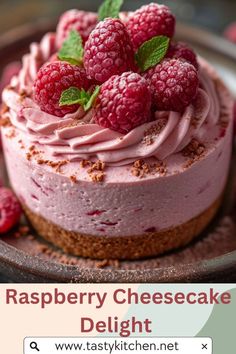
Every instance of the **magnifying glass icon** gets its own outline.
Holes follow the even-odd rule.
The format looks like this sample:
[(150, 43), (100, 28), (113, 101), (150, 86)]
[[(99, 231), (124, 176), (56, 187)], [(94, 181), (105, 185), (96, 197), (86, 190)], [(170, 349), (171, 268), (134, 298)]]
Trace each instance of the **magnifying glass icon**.
[(40, 351), (36, 342), (31, 342), (30, 344), (30, 348), (34, 350)]

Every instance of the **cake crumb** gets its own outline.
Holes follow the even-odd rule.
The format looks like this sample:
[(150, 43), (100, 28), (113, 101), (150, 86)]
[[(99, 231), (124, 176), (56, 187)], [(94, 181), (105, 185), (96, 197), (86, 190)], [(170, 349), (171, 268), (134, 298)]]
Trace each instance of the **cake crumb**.
[(62, 173), (61, 168), (62, 167), (69, 163), (69, 161), (67, 160), (62, 160), (64, 161), (59, 161), (57, 166), (55, 170), (57, 173)]
[(167, 174), (167, 168), (166, 164), (162, 161), (158, 162), (153, 166), (159, 174), (163, 175), (163, 176)]
[(183, 167), (186, 168), (190, 167), (192, 164), (201, 159), (202, 155), (203, 157), (206, 151), (206, 147), (196, 139), (194, 139), (183, 149), (182, 153), (184, 157), (188, 158), (187, 162), (185, 163)]
[(136, 160), (133, 164), (131, 171), (132, 175), (136, 177), (143, 178), (150, 174), (152, 174), (152, 175), (157, 173), (163, 176), (166, 175), (167, 171), (167, 167), (165, 163), (163, 161), (159, 161), (154, 163), (148, 163), (143, 160)]
[[(26, 157), (28, 161), (31, 161), (32, 157), (40, 154), (41, 152), (37, 150), (36, 149), (35, 145), (31, 145), (29, 148), (27, 154), (26, 152)], [(22, 143), (22, 140), (18, 142), (22, 144), (21, 146), (21, 148), (24, 148), (24, 145)]]
[(18, 139), (19, 146), (20, 144), (20, 149), (25, 149), (25, 144), (24, 146), (23, 142), (21, 138), (19, 141)]
[(99, 160), (97, 162), (93, 163), (92, 164), (92, 165), (88, 171), (89, 174), (95, 171), (104, 171), (105, 167), (105, 163)]
[(29, 153), (26, 153), (26, 159), (29, 161), (31, 161), (31, 157), (32, 157), (31, 153), (27, 152)]
[(44, 244), (38, 244), (36, 245), (37, 255), (44, 255), (48, 257), (52, 260), (56, 261), (63, 264), (70, 265), (77, 265), (78, 263), (78, 259), (74, 257), (70, 257), (67, 255), (60, 252), (58, 252), (50, 248), (48, 245)]
[(95, 268), (102, 269), (108, 266), (109, 265), (109, 261), (107, 259), (100, 261), (96, 262), (95, 266), (97, 267)]
[(80, 164), (82, 168), (88, 168), (87, 172), (92, 181), (97, 183), (98, 182), (103, 182), (105, 177), (105, 175), (104, 171), (106, 166), (105, 167), (105, 162), (99, 160), (95, 162), (93, 162), (89, 160), (82, 160)]
[(132, 170), (131, 168), (131, 172), (135, 177), (139, 177), (142, 178), (148, 174), (150, 173), (150, 168), (148, 164), (143, 161), (145, 160), (136, 160), (133, 165)]
[(0, 127), (11, 127), (12, 125), (10, 120), (9, 117), (4, 117), (3, 119), (3, 116), (0, 120)]
[(9, 139), (15, 138), (16, 136), (16, 131), (13, 127), (9, 132), (5, 134), (5, 137)]
[(25, 101), (24, 100), (27, 96), (27, 92), (25, 90), (21, 90), (20, 93), (19, 101), (21, 102)]
[(80, 162), (80, 166), (83, 168), (84, 168), (88, 167), (92, 165), (92, 162), (89, 160), (83, 160)]
[(119, 269), (120, 265), (120, 264), (119, 260), (114, 260), (104, 259), (106, 260), (97, 261), (95, 265), (96, 267), (96, 268), (100, 269), (104, 269), (105, 268), (110, 267), (114, 268)]
[(45, 160), (40, 158), (38, 159), (37, 160), (37, 164), (41, 165), (46, 164), (50, 161), (49, 160)]
[(166, 125), (167, 121), (167, 119), (163, 119), (165, 118), (161, 119), (160, 119), (148, 129), (144, 132), (144, 137), (142, 141), (142, 143), (148, 146), (153, 144), (155, 141), (156, 136), (158, 136)]
[(92, 181), (95, 182), (103, 182), (105, 177), (105, 173), (101, 172), (97, 172), (99, 173), (90, 173), (89, 175)]
[(3, 115), (6, 113), (8, 113), (10, 109), (9, 108), (6, 104), (2, 104), (1, 109), (1, 113), (0, 114)]
[(62, 173), (61, 168), (62, 167), (69, 163), (69, 161), (68, 160), (56, 161), (45, 160), (41, 158), (37, 159), (37, 161), (38, 165), (42, 165), (44, 164), (56, 170), (55, 171), (55, 172), (60, 173)]
[(71, 175), (70, 178), (71, 182), (73, 183), (77, 183), (77, 177), (75, 175)]

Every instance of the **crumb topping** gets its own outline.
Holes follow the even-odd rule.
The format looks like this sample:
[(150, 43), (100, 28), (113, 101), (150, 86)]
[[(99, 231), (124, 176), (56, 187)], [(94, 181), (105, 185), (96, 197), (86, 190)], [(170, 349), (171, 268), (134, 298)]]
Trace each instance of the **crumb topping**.
[[(31, 161), (32, 157), (39, 155), (41, 152), (36, 149), (35, 145), (31, 145), (29, 148), (27, 154), (26, 152), (26, 157), (28, 161)], [(19, 141), (21, 145), (22, 147), (22, 140)]]
[(9, 139), (12, 139), (16, 137), (16, 132), (15, 128), (13, 128), (9, 130), (8, 133), (5, 134), (5, 137)]
[(189, 144), (188, 146), (183, 149), (182, 153), (184, 157), (188, 158), (187, 162), (185, 163), (183, 167), (186, 168), (190, 167), (191, 165), (202, 158), (206, 151), (206, 147), (196, 139), (193, 139)]
[(6, 104), (2, 104), (1, 109), (1, 113), (0, 114), (3, 115), (9, 112), (10, 109), (9, 108)]
[(148, 163), (143, 160), (136, 160), (133, 164), (131, 170), (132, 175), (136, 177), (143, 178), (150, 174), (153, 175), (157, 173), (162, 176), (165, 176), (167, 172), (167, 168), (166, 164), (162, 161), (160, 161), (153, 163)]
[(105, 167), (106, 167), (104, 162), (99, 160), (95, 162), (93, 162), (89, 160), (82, 160), (80, 164), (82, 168), (88, 168), (87, 172), (89, 176), (93, 182), (103, 182), (105, 178), (105, 172), (104, 174)]
[(93, 182), (103, 182), (105, 177), (105, 173), (103, 172), (99, 172), (95, 173), (89, 174), (90, 177)]
[(6, 114), (8, 113), (10, 109), (9, 108), (6, 104), (2, 103), (0, 111), (0, 127), (8, 127), (12, 126), (12, 124), (8, 115)]
[(25, 144), (24, 146), (23, 142), (21, 138), (19, 141), (18, 139), (19, 146), (20, 144), (20, 149), (25, 149)]
[(77, 183), (77, 179), (76, 175), (72, 175), (71, 174), (70, 179), (72, 183)]
[(31, 161), (33, 157), (34, 158), (35, 158), (38, 165), (46, 165), (54, 169), (56, 173), (63, 173), (61, 169), (61, 168), (69, 163), (69, 161), (68, 160), (52, 161), (44, 159), (40, 156), (42, 152), (36, 149), (35, 145), (31, 145), (29, 148), (27, 154), (26, 152), (26, 157), (28, 161)]
[(8, 117), (4, 117), (3, 119), (3, 116), (0, 120), (0, 127), (8, 127), (12, 126), (10, 119)]
[(20, 93), (19, 101), (22, 102), (24, 101), (27, 96), (27, 93), (26, 92), (22, 90)]
[(120, 264), (119, 260), (112, 260), (104, 259), (106, 260), (97, 261), (95, 266), (99, 269), (103, 269), (108, 267), (112, 267), (118, 269), (119, 269), (120, 265)]
[(80, 162), (80, 166), (83, 168), (84, 168), (88, 167), (92, 165), (92, 162), (89, 160), (83, 160)]
[(149, 129), (144, 132), (144, 137), (142, 143), (148, 146), (153, 144), (155, 140), (156, 136), (158, 136), (166, 125), (167, 121), (167, 119), (159, 119), (156, 124), (152, 125)]
[(57, 161), (53, 161), (41, 159), (38, 159), (37, 162), (39, 165), (43, 165), (44, 164), (56, 170), (55, 171), (55, 172), (60, 173), (62, 173), (61, 168), (63, 166), (64, 166), (70, 162), (67, 160)]
[(93, 163), (91, 167), (89, 168), (88, 172), (89, 174), (95, 171), (103, 171), (105, 168), (105, 163), (99, 160), (97, 162)]

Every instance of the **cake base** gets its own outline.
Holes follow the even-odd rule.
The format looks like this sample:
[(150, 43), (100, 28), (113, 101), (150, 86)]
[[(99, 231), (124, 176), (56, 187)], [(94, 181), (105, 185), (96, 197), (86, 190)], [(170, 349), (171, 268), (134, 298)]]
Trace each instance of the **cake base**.
[(75, 232), (67, 231), (52, 223), (41, 216), (34, 213), (27, 207), (23, 206), (25, 212), (30, 222), (39, 235), (68, 253), (73, 255), (98, 259), (138, 259), (160, 255), (168, 251), (182, 247), (186, 245), (199, 235), (210, 222), (216, 214), (223, 198), (219, 197), (210, 207), (201, 214), (186, 223), (173, 228), (159, 232), (149, 232), (142, 235), (117, 237), (86, 235)]

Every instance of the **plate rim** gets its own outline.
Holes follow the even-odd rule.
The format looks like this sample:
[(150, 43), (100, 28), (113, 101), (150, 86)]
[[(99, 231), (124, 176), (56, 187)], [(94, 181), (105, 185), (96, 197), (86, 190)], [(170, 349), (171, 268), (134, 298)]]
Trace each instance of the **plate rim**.
[[(21, 271), (25, 271), (34, 276), (38, 276), (42, 277), (47, 276), (48, 280), (64, 282), (100, 282), (98, 283), (107, 282), (112, 283), (116, 282), (121, 283), (154, 283), (158, 282), (163, 283), (174, 282), (178, 283), (185, 282), (197, 282), (201, 279), (203, 279), (220, 272), (222, 275), (232, 271), (236, 271), (236, 251), (230, 252), (223, 255), (208, 260), (204, 260), (193, 263), (186, 263), (176, 266), (161, 268), (152, 268), (132, 270), (81, 268), (75, 265), (68, 265), (42, 259), (38, 256), (33, 256), (20, 249), (18, 249), (0, 240), (0, 255), (0, 270), (1, 268), (1, 263), (12, 266)], [(136, 279), (127, 280), (131, 276)], [(45, 263), (49, 266), (45, 267)], [(48, 270), (45, 272), (45, 268)], [(15, 254), (15, 259), (13, 259)]]

